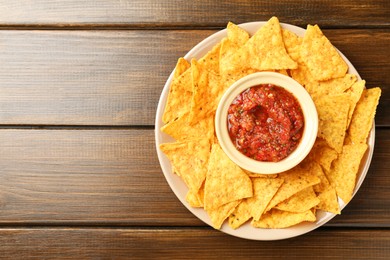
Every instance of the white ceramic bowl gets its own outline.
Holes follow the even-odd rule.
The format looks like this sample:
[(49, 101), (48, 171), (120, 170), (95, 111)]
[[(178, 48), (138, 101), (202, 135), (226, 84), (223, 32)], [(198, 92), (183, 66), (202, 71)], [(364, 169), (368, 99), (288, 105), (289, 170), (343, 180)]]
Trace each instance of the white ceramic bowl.
[[(318, 115), (313, 101), (307, 91), (297, 82), (293, 79), (280, 73), (272, 72), (257, 72), (242, 78), (229, 87), (221, 99), (218, 106), (215, 119), (215, 128), (218, 139), (221, 146), (230, 159), (242, 168), (254, 173), (267, 174), (272, 174), (284, 172), (292, 168), (301, 162), (309, 153), (316, 139), (318, 128)], [(229, 106), (238, 95), (249, 88), (261, 84), (271, 84), (279, 86), (283, 88), (295, 96), (301, 106), (304, 118), (304, 130), (300, 142), (294, 151), (285, 158), (277, 162), (264, 162), (255, 160), (246, 156), (236, 149), (229, 136), (227, 119)]]

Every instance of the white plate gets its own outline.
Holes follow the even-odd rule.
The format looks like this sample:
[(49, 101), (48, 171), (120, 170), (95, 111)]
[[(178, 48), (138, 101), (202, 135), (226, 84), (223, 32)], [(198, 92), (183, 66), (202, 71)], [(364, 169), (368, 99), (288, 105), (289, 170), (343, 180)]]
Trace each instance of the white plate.
[[(171, 81), (173, 76), (173, 71), (167, 81), (163, 89), (159, 102), (156, 114), (155, 129), (155, 136), (157, 152), (160, 164), (166, 179), (172, 190), (185, 207), (196, 216), (208, 225), (212, 226), (209, 217), (203, 209), (199, 208), (193, 208), (187, 203), (185, 199), (188, 189), (182, 180), (177, 175), (173, 173), (170, 162), (164, 154), (159, 149), (160, 144), (174, 141), (171, 137), (160, 131), (160, 129), (164, 124), (161, 119), (163, 114)], [(253, 227), (247, 223), (235, 230), (230, 228), (226, 222), (222, 226), (221, 231), (231, 235), (243, 238), (257, 240), (277, 240), (289, 238), (301, 235), (313, 230), (325, 224), (336, 215), (328, 212), (317, 211), (317, 221), (312, 223), (302, 223), (289, 228), (281, 229), (262, 229)], [(188, 61), (192, 58), (200, 59), (203, 56), (225, 37), (227, 36), (227, 31), (224, 29), (208, 37), (198, 44), (183, 57)], [(368, 141), (368, 149), (362, 160), (359, 171), (356, 187), (355, 186), (354, 196), (360, 187), (368, 171), (373, 153), (375, 138), (375, 125), (373, 125)], [(262, 26), (267, 22), (250, 22), (238, 25), (252, 35)], [(303, 37), (305, 29), (291, 25), (281, 23), (282, 27), (291, 31)], [(340, 52), (341, 55), (349, 67), (349, 73), (357, 75), (359, 80), (361, 79), (357, 71), (345, 56)], [(339, 197), (340, 208), (343, 209), (346, 205)]]

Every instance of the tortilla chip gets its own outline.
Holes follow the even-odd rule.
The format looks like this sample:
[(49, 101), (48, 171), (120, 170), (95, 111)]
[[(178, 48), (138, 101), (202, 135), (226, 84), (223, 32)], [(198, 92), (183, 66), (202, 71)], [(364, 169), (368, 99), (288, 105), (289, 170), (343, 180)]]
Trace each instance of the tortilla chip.
[[(162, 118), (163, 123), (168, 123), (177, 119), (184, 114), (190, 110), (191, 101), (192, 97), (192, 88), (191, 69), (187, 69), (186, 71), (182, 73), (179, 77), (173, 79), (170, 87), (165, 108)], [(177, 66), (182, 66), (178, 64)]]
[(363, 144), (357, 143), (358, 144), (345, 145), (339, 157), (334, 163), (334, 168), (326, 174), (331, 184), (336, 190), (338, 196), (347, 204), (351, 199), (354, 191), (355, 186), (360, 163), (363, 156), (368, 147), (367, 144)]
[(312, 77), (310, 72), (307, 66), (303, 64), (299, 64), (299, 67), (296, 69), (290, 70), (291, 77), (299, 83), (311, 94), (310, 91), (312, 88), (316, 83), (315, 79)]
[(302, 37), (300, 37), (294, 33), (286, 29), (282, 29), (282, 35), (284, 44), (288, 54), (293, 60), (299, 63), (302, 63), (300, 57), (300, 46), (302, 42)]
[(254, 178), (277, 178), (278, 176), (278, 174), (260, 174), (251, 172), (247, 170), (243, 169), (243, 170), (249, 177)]
[(316, 143), (315, 141), (314, 145), (307, 158), (311, 160), (316, 162), (324, 168), (325, 170), (330, 171), (331, 165), (333, 161), (337, 159), (338, 155), (336, 151), (329, 147), (329, 146), (326, 141), (320, 138), (317, 138)]
[(237, 206), (242, 201), (238, 200), (237, 201), (233, 201), (223, 205), (215, 209), (208, 209), (206, 210), (211, 220), (212, 224), (215, 229), (220, 229), (223, 223), (232, 213)]
[(312, 161), (309, 165), (310, 170), (314, 176), (315, 175), (320, 178), (321, 182), (313, 186), (313, 188), (317, 195), (317, 197), (320, 201), (318, 205), (315, 206), (315, 209), (319, 209), (336, 214), (340, 214), (340, 209), (337, 196), (336, 191), (333, 186), (332, 187), (327, 178), (320, 165)]
[(319, 119), (318, 136), (326, 140), (330, 147), (337, 151), (339, 153), (341, 153), (346, 131), (346, 128), (350, 104), (350, 99), (349, 95), (345, 94), (341, 94), (336, 96), (325, 96), (315, 99), (314, 100), (317, 110)]
[(233, 23), (229, 22), (227, 28), (227, 33), (228, 37), (223, 39), (221, 43), (220, 54), (220, 74), (223, 75), (227, 74), (230, 71), (235, 71), (234, 66), (231, 61), (231, 57), (233, 57), (236, 52), (249, 40), (249, 34), (245, 31)]
[(228, 219), (228, 223), (231, 228), (236, 229), (239, 227), (251, 218), (251, 206), (248, 202), (247, 199), (243, 199), (234, 210), (231, 214)]
[(233, 65), (230, 59), (231, 59), (240, 47), (239, 45), (231, 41), (227, 38), (226, 38), (222, 40), (220, 51), (220, 74), (223, 75), (229, 75), (229, 72), (234, 71), (234, 63)]
[(210, 114), (207, 118), (202, 119), (195, 124), (190, 127), (189, 120), (189, 112), (187, 112), (178, 119), (167, 124), (162, 127), (161, 131), (171, 136), (177, 140), (177, 141), (181, 141), (195, 139), (207, 139), (211, 143), (214, 137), (214, 116)]
[(215, 209), (227, 203), (249, 197), (253, 196), (252, 187), (252, 182), (245, 172), (242, 171), (241, 168), (231, 161), (218, 144), (213, 144), (210, 156), (205, 186), (205, 194), (204, 201), (206, 210)]
[(200, 189), (206, 177), (208, 161), (210, 152), (210, 145), (208, 140), (204, 139), (194, 140), (181, 142), (169, 143), (160, 144), (160, 148), (165, 154), (171, 162), (173, 169), (183, 180), (186, 184), (189, 189), (195, 192)]
[(276, 17), (272, 17), (267, 23), (258, 30), (234, 56), (230, 61), (235, 64), (233, 67), (237, 70), (253, 69), (261, 71), (268, 70), (292, 69), (297, 68), (297, 63), (288, 55), (284, 45), (281, 29), (279, 21)]
[(314, 191), (312, 186), (311, 186), (299, 192), (275, 206), (275, 208), (283, 211), (294, 212), (298, 213), (307, 211), (316, 206), (320, 203), (320, 201), (317, 197)]
[(357, 104), (354, 112), (352, 117), (348, 132), (350, 139), (352, 143), (366, 143), (367, 138), (372, 127), (376, 111), (376, 108), (378, 104), (381, 93), (381, 88), (373, 88), (369, 89), (363, 91), (361, 98)]
[(203, 66), (206, 70), (211, 72), (212, 73), (219, 73), (219, 59), (221, 43), (218, 43), (213, 47), (211, 51), (210, 51), (203, 57), (198, 60), (200, 66)]
[(186, 197), (186, 201), (188, 202), (191, 207), (196, 207), (203, 208), (204, 206), (204, 185), (197, 191), (189, 190), (187, 193)]
[(220, 99), (224, 91), (224, 88), (222, 84), (220, 84), (220, 76), (208, 70), (194, 59), (192, 59), (191, 64), (193, 87), (193, 96), (191, 102), (191, 108), (189, 117), (189, 121), (191, 126), (195, 125), (199, 121), (203, 120), (211, 115), (215, 112), (218, 105)]
[(325, 81), (319, 81), (311, 82), (311, 84), (308, 84), (306, 88), (310, 95), (314, 96), (335, 95), (340, 94), (344, 92), (351, 87), (355, 83), (357, 79), (357, 75), (346, 74), (344, 77), (338, 78), (333, 79)]
[(296, 213), (281, 211), (276, 209), (272, 209), (271, 211), (263, 215), (261, 219), (258, 221), (253, 220), (251, 224), (255, 227), (260, 228), (279, 228), (277, 229), (286, 228), (298, 224), (305, 221), (313, 222), (316, 221), (316, 217), (314, 213), (310, 210), (302, 213)]
[(289, 198), (295, 194), (309, 187), (319, 183), (320, 179), (316, 176), (312, 175), (309, 171), (299, 166), (297, 166), (292, 169), (285, 172), (279, 174), (279, 178), (283, 179), (284, 182), (275, 195), (272, 199), (267, 207), (266, 212), (277, 205), (281, 202)]
[(300, 51), (300, 55), (303, 61), (309, 69), (312, 75), (317, 81), (321, 81), (342, 77), (346, 74), (348, 70), (348, 66), (340, 55), (336, 49), (330, 42), (323, 34), (318, 25), (312, 26), (313, 25), (308, 25), (307, 29), (302, 42)]
[(177, 79), (179, 77), (190, 67), (190, 63), (182, 57), (178, 59), (174, 72), (174, 76), (173, 80)]
[(346, 92), (349, 94), (350, 94), (351, 100), (351, 104), (348, 116), (347, 124), (347, 128), (348, 128), (352, 119), (353, 114), (355, 110), (357, 103), (360, 99), (364, 89), (365, 89), (365, 80), (361, 80), (352, 85)]
[(337, 197), (336, 191), (333, 187), (329, 185), (329, 188), (325, 190), (319, 194), (317, 196), (320, 201), (320, 203), (314, 208), (321, 210), (329, 212), (336, 214), (341, 214), (340, 208)]
[(272, 198), (279, 188), (283, 183), (283, 179), (269, 178), (256, 178), (252, 179), (253, 185), (253, 197), (248, 198), (243, 200), (238, 206), (229, 218), (229, 224), (234, 230), (240, 226), (252, 217), (258, 221)]
[(229, 22), (227, 26), (227, 36), (230, 41), (240, 46), (243, 45), (249, 40), (250, 36), (248, 32), (241, 28), (237, 25), (231, 22)]

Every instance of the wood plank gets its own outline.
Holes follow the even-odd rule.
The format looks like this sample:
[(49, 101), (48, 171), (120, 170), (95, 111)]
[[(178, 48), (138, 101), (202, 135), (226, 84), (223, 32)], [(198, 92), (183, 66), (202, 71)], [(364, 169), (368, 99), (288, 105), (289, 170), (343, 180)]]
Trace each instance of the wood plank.
[[(204, 224), (189, 212), (174, 195), (162, 174), (155, 151), (153, 130), (23, 130), (1, 129), (0, 137), (0, 225), (94, 225), (135, 226), (204, 226)], [(390, 165), (389, 157), (390, 151), (390, 129), (378, 129), (375, 153), (368, 175), (357, 195), (339, 217), (329, 222), (329, 226), (390, 227), (390, 203), (388, 194)]]
[[(212, 34), (216, 30), (135, 30), (133, 31), (0, 31), (0, 66), (0, 124), (49, 125), (153, 125), (158, 100), (163, 87), (178, 57), (182, 56), (205, 37)], [(386, 55), (390, 41), (390, 30), (325, 30), (326, 34), (343, 53), (347, 56), (367, 82), (368, 87), (382, 86), (383, 92), (376, 120), (377, 125), (390, 125), (390, 118), (386, 115), (390, 114), (390, 57)]]
[(282, 259), (287, 258), (292, 259), (311, 259), (315, 258), (344, 259), (388, 259), (390, 255), (390, 230), (371, 230), (319, 229), (302, 236), (293, 239), (276, 241), (256, 241), (242, 239), (226, 235), (221, 232), (209, 229), (84, 229), (64, 228), (6, 229), (0, 229), (0, 255), (5, 256), (17, 256), (21, 259), (54, 259), (72, 259), (76, 256), (83, 259), (173, 259), (220, 259), (225, 256), (234, 259)]
[(381, 26), (389, 27), (389, 7), (386, 0), (367, 0), (363, 2), (357, 2), (353, 0), (337, 1), (324, 0), (313, 2), (309, 0), (299, 1), (282, 0), (278, 1), (267, 0), (259, 2), (246, 0), (217, 2), (209, 0), (191, 1), (193, 2), (148, 0), (123, 0), (119, 1), (101, 0), (90, 1), (86, 0), (53, 1), (45, 0), (36, 1), (32, 4), (27, 0), (2, 2), (0, 6), (2, 13), (0, 21), (1, 25), (46, 25), (65, 26), (86, 25), (137, 26), (141, 27), (156, 26), (222, 26), (230, 20), (239, 23), (252, 21), (267, 20), (273, 15), (277, 15), (281, 21), (302, 25), (309, 23), (319, 23), (326, 27)]

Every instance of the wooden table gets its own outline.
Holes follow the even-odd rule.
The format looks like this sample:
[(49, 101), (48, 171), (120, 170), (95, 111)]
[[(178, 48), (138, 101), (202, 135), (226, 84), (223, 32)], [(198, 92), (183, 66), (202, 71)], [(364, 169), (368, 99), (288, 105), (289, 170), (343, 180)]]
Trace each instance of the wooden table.
[[(387, 0), (292, 1), (228, 1), (221, 3), (209, 0), (191, 1), (126, 0), (122, 1), (95, 0), (33, 1), (0, 1), (0, 258), (90, 258), (94, 259), (145, 258), (189, 259), (208, 258), (268, 258), (279, 259), (287, 256), (296, 258), (315, 257), (338, 259), (390, 259), (390, 254), (390, 61), (389, 57), (390, 35), (390, 5)], [(366, 179), (358, 193), (342, 214), (317, 230), (296, 238), (270, 242), (245, 240), (227, 235), (207, 226), (188, 211), (178, 200), (168, 185), (161, 170), (155, 150), (154, 123), (157, 104), (163, 87), (178, 58), (207, 36), (221, 29), (230, 21), (237, 23), (268, 20), (272, 15), (278, 16), (280, 21), (303, 27), (310, 23), (318, 23), (333, 44), (345, 54), (367, 82), (367, 87), (381, 86), (383, 92), (376, 118), (376, 141), (374, 157)]]

